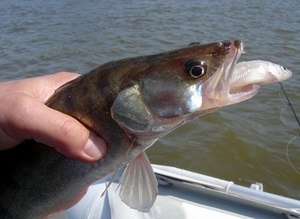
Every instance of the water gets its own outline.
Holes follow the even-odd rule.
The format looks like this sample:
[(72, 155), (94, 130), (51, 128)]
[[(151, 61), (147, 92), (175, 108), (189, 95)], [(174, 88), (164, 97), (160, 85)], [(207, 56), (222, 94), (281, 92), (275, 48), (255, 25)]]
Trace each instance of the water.
[[(2, 1), (0, 17), (0, 51), (1, 81), (37, 76), (62, 71), (73, 71), (83, 73), (105, 62), (126, 57), (151, 54), (178, 48), (193, 42), (205, 43), (227, 39), (241, 39), (245, 44), (246, 54), (242, 56), (241, 60), (263, 59), (284, 65), (294, 72), (293, 78), (283, 84), (294, 106), (300, 117), (299, 93), (300, 15), (297, 10), (299, 4), (297, 0), (274, 2), (270, 0), (236, 1), (145, 1), (99, 1), (93, 0), (81, 1), (77, 0), (53, 1), (23, 0)], [(299, 133), (299, 129), (289, 109), (281, 112), (286, 105), (279, 84), (264, 86), (257, 96), (248, 101), (219, 110), (179, 129), (162, 139), (147, 151), (152, 163), (171, 165), (233, 181), (244, 186), (254, 182), (262, 182), (266, 191), (294, 198), (300, 199), (300, 175), (295, 172), (289, 163), (286, 154), (286, 146), (290, 139)], [(300, 141), (298, 137), (288, 146), (291, 163), (300, 171)]]

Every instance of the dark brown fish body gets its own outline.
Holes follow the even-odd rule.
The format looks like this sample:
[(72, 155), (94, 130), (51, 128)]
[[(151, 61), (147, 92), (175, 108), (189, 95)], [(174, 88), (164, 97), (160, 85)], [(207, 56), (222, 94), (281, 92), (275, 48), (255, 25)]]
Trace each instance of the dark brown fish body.
[[(69, 207), (76, 199), (80, 198), (78, 193), (83, 192), (86, 187), (93, 182), (113, 172), (131, 145), (132, 141), (124, 132), (116, 122), (110, 117), (110, 108), (121, 88), (113, 86), (114, 80), (118, 81), (123, 79), (117, 77), (123, 75), (103, 72), (104, 77), (97, 77), (99, 69), (93, 71), (84, 75), (65, 85), (58, 91), (53, 96), (47, 103), (48, 106), (75, 117), (95, 133), (106, 141), (107, 145), (110, 146), (104, 158), (97, 162), (83, 162), (76, 160), (66, 158), (52, 148), (32, 141), (26, 141), (21, 145), (9, 150), (0, 152), (1, 183), (0, 186), (0, 218), (37, 218), (53, 213), (53, 211)], [(59, 196), (63, 200), (56, 200)], [(87, 180), (77, 180), (83, 178)]]
[[(26, 141), (21, 145), (9, 150), (0, 152), (0, 169), (1, 173), (0, 190), (0, 218), (41, 218), (59, 210), (68, 208), (79, 200), (88, 186), (95, 181), (111, 173), (120, 166), (124, 166), (136, 157), (159, 138), (186, 122), (221, 107), (217, 105), (208, 106), (212, 101), (209, 90), (211, 86), (204, 86), (210, 81), (220, 80), (224, 82), (229, 79), (220, 76), (232, 70), (230, 65), (235, 65), (242, 49), (239, 41), (232, 42), (225, 41), (206, 45), (194, 45), (190, 47), (157, 55), (132, 58), (105, 64), (78, 78), (62, 86), (55, 93), (46, 103), (49, 107), (70, 115), (77, 119), (97, 135), (104, 139), (108, 146), (107, 154), (100, 160), (96, 162), (84, 162), (70, 159), (65, 157), (50, 147), (31, 141)], [(205, 69), (204, 75), (199, 75), (195, 68)], [(214, 82), (214, 88), (223, 92), (221, 88)], [(205, 107), (201, 109), (201, 101)], [(206, 91), (205, 95), (200, 92)]]

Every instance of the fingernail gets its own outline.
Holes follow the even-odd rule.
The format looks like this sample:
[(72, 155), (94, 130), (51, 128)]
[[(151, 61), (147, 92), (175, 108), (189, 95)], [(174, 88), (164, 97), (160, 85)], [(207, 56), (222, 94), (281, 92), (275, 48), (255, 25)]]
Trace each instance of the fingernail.
[(93, 159), (97, 160), (101, 158), (104, 154), (106, 150), (105, 144), (103, 140), (92, 133), (85, 146), (83, 150), (85, 154)]

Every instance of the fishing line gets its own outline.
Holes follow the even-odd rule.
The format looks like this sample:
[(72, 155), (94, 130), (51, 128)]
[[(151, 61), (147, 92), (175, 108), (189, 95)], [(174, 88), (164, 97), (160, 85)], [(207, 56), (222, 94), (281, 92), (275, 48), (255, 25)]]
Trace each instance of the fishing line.
[(289, 156), (289, 152), (288, 154), (290, 144), (297, 138), (300, 136), (294, 136), (288, 143), (286, 146), (286, 153), (287, 159), (290, 165), (295, 172), (300, 175), (300, 171), (298, 171), (294, 165), (292, 163)]
[[(285, 90), (282, 83), (280, 82), (279, 81), (280, 86), (287, 101), (290, 108), (291, 109), (294, 116), (299, 127), (300, 129), (300, 122), (297, 115), (289, 98), (286, 91)], [(300, 171), (298, 171), (294, 165), (292, 163), (290, 159), (289, 153), (289, 149), (290, 145), (294, 140), (300, 136), (300, 133), (296, 133), (297, 135), (292, 138), (288, 143), (286, 147), (286, 153), (287, 159), (289, 163), (295, 172), (300, 175)], [(287, 108), (285, 107), (281, 112), (280, 118), (281, 116), (281, 120), (283, 123), (282, 117), (283, 111)], [(284, 123), (283, 124), (286, 126)]]
[(286, 97), (286, 98), (288, 102), (288, 104), (290, 107), (297, 122), (300, 128), (300, 122), (294, 109), (285, 90), (281, 82), (279, 82), (280, 85), (285, 97)]

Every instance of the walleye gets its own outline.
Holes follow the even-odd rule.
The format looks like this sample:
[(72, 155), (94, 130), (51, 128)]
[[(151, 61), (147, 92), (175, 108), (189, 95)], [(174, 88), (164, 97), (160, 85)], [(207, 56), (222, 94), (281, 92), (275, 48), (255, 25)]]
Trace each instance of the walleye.
[(148, 159), (144, 152), (149, 147), (158, 139), (187, 122), (214, 111), (223, 106), (237, 103), (253, 97), (258, 91), (259, 85), (288, 79), (291, 75), (290, 71), (270, 62), (256, 61), (236, 63), (243, 51), (243, 44), (238, 41), (224, 41), (203, 45), (193, 44), (188, 47), (156, 55), (145, 56), (120, 60), (107, 63), (60, 87), (46, 103), (49, 107), (70, 115), (77, 119), (93, 132), (105, 140), (108, 146), (107, 153), (102, 159), (96, 162), (84, 162), (67, 158), (50, 147), (31, 141), (27, 141), (12, 149), (0, 152), (0, 168), (1, 172), (0, 193), (0, 218), (41, 218), (74, 205), (83, 196), (86, 189), (90, 184), (103, 177), (116, 171), (121, 167), (128, 165), (121, 179), (120, 194), (123, 201), (131, 207), (141, 211), (148, 211), (154, 203), (157, 193), (157, 183)]

